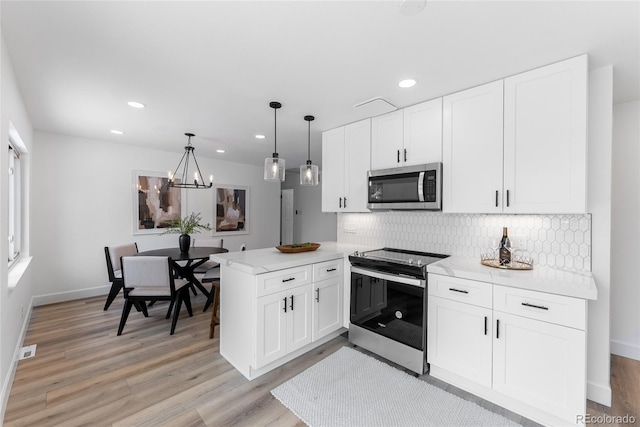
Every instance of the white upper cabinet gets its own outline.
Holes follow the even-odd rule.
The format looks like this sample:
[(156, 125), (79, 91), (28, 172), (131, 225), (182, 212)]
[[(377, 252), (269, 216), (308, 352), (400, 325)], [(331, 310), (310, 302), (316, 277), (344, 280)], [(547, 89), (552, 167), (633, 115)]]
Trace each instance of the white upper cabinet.
[(434, 163), (438, 163), (442, 161), (442, 98), (438, 98), (433, 100), (421, 103), (404, 109), (404, 150), (403, 157), (404, 165), (412, 165)]
[(524, 213), (535, 214), (586, 213), (587, 117), (587, 54), (501, 80), (444, 97), (443, 108), (443, 211), (451, 213)]
[(459, 213), (495, 213), (502, 212), (503, 154), (503, 81), (501, 80), (443, 97), (443, 211)]
[(371, 169), (375, 170), (437, 162), (442, 161), (442, 97), (434, 100), (429, 101), (379, 116), (373, 118), (371, 125)]
[(371, 121), (371, 170), (384, 169), (398, 167), (402, 165), (401, 153), (403, 149), (403, 110), (396, 110), (396, 111), (372, 118)]
[(322, 140), (323, 145), (322, 152), (323, 169), (322, 174), (323, 179), (322, 188), (322, 212), (368, 212), (367, 205), (367, 173), (370, 168), (370, 157), (371, 123), (370, 118), (335, 129), (324, 132)]
[(588, 61), (587, 54), (574, 58), (507, 78), (504, 82), (505, 121), (504, 148), (504, 189), (510, 197), (504, 211), (510, 213), (586, 213), (587, 118), (587, 85)]

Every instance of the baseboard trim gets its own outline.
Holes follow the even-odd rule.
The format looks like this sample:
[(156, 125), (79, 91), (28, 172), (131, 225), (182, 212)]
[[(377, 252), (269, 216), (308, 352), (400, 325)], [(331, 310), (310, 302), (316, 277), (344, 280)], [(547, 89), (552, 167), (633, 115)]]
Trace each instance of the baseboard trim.
[(1, 401), (0, 414), (0, 424), (1, 426), (4, 419), (10, 393), (17, 369), (19, 360), (19, 355), (25, 339), (32, 312), (32, 309), (34, 302), (33, 296), (24, 317), (22, 326), (12, 359), (12, 364), (6, 376), (4, 383), (3, 383), (0, 397)]
[(610, 340), (610, 347), (611, 353), (620, 356), (629, 358), (640, 361), (640, 345), (630, 343), (616, 340)]
[(73, 291), (63, 292), (52, 294), (48, 294), (35, 296), (32, 300), (33, 306), (37, 306), (56, 303), (91, 297), (105, 295), (109, 292), (111, 285), (107, 285), (91, 288)]
[(598, 384), (588, 381), (587, 384), (587, 399), (606, 406), (611, 408), (612, 395), (612, 391), (610, 385), (604, 385)]

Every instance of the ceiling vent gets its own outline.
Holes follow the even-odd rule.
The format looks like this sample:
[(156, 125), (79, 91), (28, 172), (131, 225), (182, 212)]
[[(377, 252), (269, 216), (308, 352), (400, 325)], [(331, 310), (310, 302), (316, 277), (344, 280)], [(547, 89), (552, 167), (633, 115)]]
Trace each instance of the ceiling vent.
[(397, 110), (397, 107), (383, 99), (379, 97), (373, 98), (354, 105), (354, 109), (360, 113), (364, 114), (367, 117), (373, 117), (379, 115)]

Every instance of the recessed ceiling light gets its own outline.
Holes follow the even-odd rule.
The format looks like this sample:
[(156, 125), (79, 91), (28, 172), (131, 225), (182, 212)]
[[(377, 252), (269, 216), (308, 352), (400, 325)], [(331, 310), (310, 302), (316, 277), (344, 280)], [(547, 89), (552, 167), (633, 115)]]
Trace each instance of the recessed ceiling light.
[(416, 84), (416, 80), (414, 79), (406, 79), (401, 81), (400, 81), (398, 85), (402, 88), (408, 88), (412, 87)]
[(123, 135), (124, 133), (124, 132), (119, 130), (113, 129), (109, 131), (113, 134), (119, 135)]
[(145, 104), (135, 101), (130, 101), (129, 100), (128, 105), (134, 108), (140, 108), (138, 109), (145, 108)]
[(225, 150), (221, 149), (217, 149), (216, 152), (219, 153), (225, 153)]
[(256, 137), (254, 138), (259, 139), (265, 139), (265, 135), (259, 134), (258, 134), (254, 136)]

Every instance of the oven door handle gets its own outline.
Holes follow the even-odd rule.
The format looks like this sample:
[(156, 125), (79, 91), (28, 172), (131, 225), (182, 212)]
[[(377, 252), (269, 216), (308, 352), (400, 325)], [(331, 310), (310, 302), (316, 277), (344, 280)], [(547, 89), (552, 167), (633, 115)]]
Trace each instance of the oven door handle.
[(419, 287), (426, 288), (426, 281), (416, 278), (399, 275), (394, 274), (386, 272), (381, 272), (352, 266), (350, 272), (360, 274), (365, 276), (372, 277), (382, 279)]

